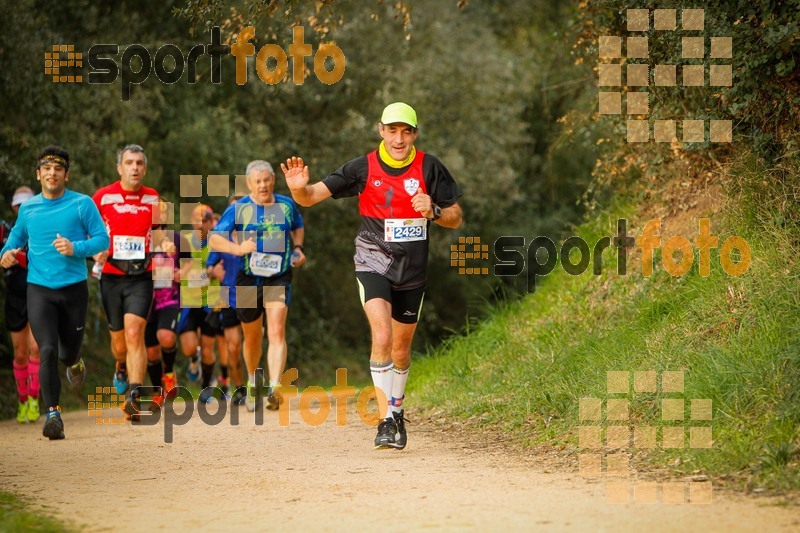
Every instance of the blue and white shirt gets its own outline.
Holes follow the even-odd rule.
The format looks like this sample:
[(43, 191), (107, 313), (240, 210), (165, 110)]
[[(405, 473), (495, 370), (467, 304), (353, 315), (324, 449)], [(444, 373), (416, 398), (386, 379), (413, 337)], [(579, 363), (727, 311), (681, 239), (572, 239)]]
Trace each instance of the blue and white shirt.
[(292, 251), (290, 236), (291, 231), (303, 228), (303, 219), (292, 198), (274, 193), (275, 202), (267, 206), (257, 204), (248, 196), (229, 206), (214, 229), (214, 233), (221, 234), (230, 240), (232, 231), (236, 231), (238, 243), (253, 237), (257, 245), (257, 252), (243, 256), (241, 267), (244, 273), (251, 276), (266, 278), (277, 277), (289, 271)]

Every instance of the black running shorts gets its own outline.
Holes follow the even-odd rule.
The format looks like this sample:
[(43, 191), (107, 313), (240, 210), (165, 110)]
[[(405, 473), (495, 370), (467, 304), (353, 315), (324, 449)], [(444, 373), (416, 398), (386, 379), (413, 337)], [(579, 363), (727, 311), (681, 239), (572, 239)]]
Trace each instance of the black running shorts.
[(113, 332), (124, 330), (124, 315), (128, 313), (147, 319), (153, 298), (153, 282), (151, 272), (135, 276), (121, 276), (110, 274), (104, 274), (100, 281), (102, 301), (109, 325), (109, 329)]
[(222, 308), (221, 311), (221, 326), (223, 334), (225, 329), (233, 327), (240, 325), (241, 323), (234, 308)]
[(426, 286), (409, 289), (396, 289), (388, 279), (378, 274), (367, 272), (356, 272), (360, 298), (363, 306), (369, 299), (378, 298), (383, 299), (391, 304), (393, 319), (401, 323), (410, 324), (418, 322), (421, 311)]
[(199, 329), (202, 336), (213, 337), (217, 335), (216, 329), (211, 326), (206, 320), (210, 311), (205, 308), (185, 308), (182, 309), (178, 325), (178, 334), (181, 335), (188, 332), (195, 332)]
[(243, 323), (250, 323), (261, 318), (264, 314), (265, 307), (288, 307), (291, 301), (292, 287), (291, 282), (292, 276), (291, 269), (285, 273), (275, 277), (267, 278), (252, 276), (240, 272), (237, 278), (236, 313), (239, 320)]
[(152, 310), (148, 319), (145, 332), (145, 341), (147, 349), (160, 345), (157, 335), (158, 330), (170, 330), (177, 333), (179, 317), (181, 309), (177, 307), (169, 307), (159, 310)]

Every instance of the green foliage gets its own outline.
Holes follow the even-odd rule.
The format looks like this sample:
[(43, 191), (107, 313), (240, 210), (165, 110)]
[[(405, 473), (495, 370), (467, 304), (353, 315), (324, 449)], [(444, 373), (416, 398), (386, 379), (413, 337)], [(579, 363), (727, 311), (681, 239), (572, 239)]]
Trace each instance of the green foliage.
[[(800, 53), (800, 1), (740, 0), (711, 0), (700, 4), (688, 0), (675, 2), (668, 6), (655, 2), (601, 0), (580, 2), (577, 24), (580, 34), (576, 48), (579, 58), (590, 65), (598, 62), (598, 37), (605, 35), (627, 35), (625, 13), (627, 8), (677, 8), (678, 31), (653, 30), (652, 19), (649, 31), (635, 33), (648, 38), (649, 63), (674, 65), (711, 63), (732, 64), (733, 82), (732, 87), (710, 87), (706, 68), (706, 87), (650, 87), (650, 117), (658, 119), (732, 119), (734, 137), (755, 148), (758, 155), (773, 159), (798, 151), (798, 138), (795, 127), (800, 119), (800, 72), (796, 67), (796, 59)], [(700, 33), (687, 33), (680, 30), (682, 8), (704, 8), (704, 31)], [(684, 59), (681, 55), (681, 39), (684, 35), (705, 36), (705, 59)], [(710, 37), (731, 37), (733, 45), (732, 59), (710, 59)], [(608, 152), (632, 152), (641, 145), (623, 146), (624, 136), (614, 135)], [(705, 142), (689, 145), (690, 150), (725, 152), (727, 146)]]
[[(551, 275), (525, 300), (494, 311), (492, 318), (465, 337), (453, 340), (425, 359), (416, 361), (411, 400), (414, 405), (470, 419), (471, 423), (502, 428), (520, 443), (566, 445), (577, 451), (578, 404), (581, 397), (605, 398), (606, 371), (685, 370), (686, 381), (685, 398), (708, 398), (713, 400), (713, 448), (707, 449), (660, 450), (649, 459), (664, 466), (679, 457), (682, 472), (700, 470), (717, 475), (732, 475), (743, 484), (776, 488), (797, 487), (799, 464), (796, 441), (800, 410), (797, 382), (800, 369), (800, 328), (797, 321), (800, 299), (797, 292), (786, 288), (799, 286), (800, 269), (795, 259), (799, 246), (787, 241), (784, 226), (753, 224), (741, 212), (755, 208), (743, 203), (730, 210), (723, 224), (713, 226), (722, 243), (732, 232), (748, 238), (754, 258), (750, 271), (736, 279), (720, 270), (718, 253), (711, 254), (712, 273), (705, 279), (697, 273), (697, 261), (688, 275), (676, 279), (665, 273), (658, 260), (654, 276), (644, 279), (638, 267), (624, 276), (615, 274), (614, 253), (607, 256), (603, 275), (571, 277), (560, 271)], [(672, 396), (661, 393), (631, 396), (631, 425), (660, 425), (660, 399)], [(614, 233), (613, 219), (634, 215), (632, 206), (605, 212), (576, 231), (591, 243), (598, 235)], [(731, 170), (742, 181), (760, 180), (760, 170), (747, 159)]]

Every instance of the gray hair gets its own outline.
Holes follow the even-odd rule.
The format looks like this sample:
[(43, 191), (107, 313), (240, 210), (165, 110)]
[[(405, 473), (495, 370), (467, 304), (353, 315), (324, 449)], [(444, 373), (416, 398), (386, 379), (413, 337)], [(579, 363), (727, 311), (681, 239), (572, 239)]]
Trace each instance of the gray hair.
[(262, 160), (256, 160), (249, 162), (246, 168), (246, 175), (249, 176), (252, 172), (263, 171), (268, 171), (271, 175), (276, 176), (273, 168), (269, 162)]
[(133, 153), (141, 153), (144, 158), (145, 165), (147, 165), (147, 157), (145, 153), (143, 148), (139, 145), (135, 144), (129, 144), (124, 147), (118, 151), (117, 156), (117, 165), (121, 164), (122, 160), (122, 157), (124, 153), (129, 151)]

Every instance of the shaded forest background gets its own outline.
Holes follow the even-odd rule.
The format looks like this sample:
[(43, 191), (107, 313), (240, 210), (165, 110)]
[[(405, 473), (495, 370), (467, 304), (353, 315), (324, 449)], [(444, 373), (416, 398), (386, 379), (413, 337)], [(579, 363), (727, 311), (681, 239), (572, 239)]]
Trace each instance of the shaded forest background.
[[(97, 3), (85, 1), (46, 2), (1, 0), (8, 30), (0, 36), (0, 205), (5, 218), (11, 218), (10, 201), (15, 186), (35, 183), (35, 154), (50, 142), (64, 146), (72, 153), (71, 188), (87, 194), (116, 179), (115, 152), (128, 142), (144, 145), (149, 159), (146, 182), (177, 203), (181, 174), (243, 174), (246, 162), (260, 157), (276, 165), (290, 155), (302, 155), (310, 165), (313, 181), (322, 178), (341, 164), (378, 146), (377, 122), (382, 108), (391, 101), (403, 100), (417, 108), (421, 130), (418, 146), (445, 161), (462, 189), (465, 224), (459, 231), (433, 230), (429, 288), (415, 349), (422, 352), (484, 313), (487, 303), (518, 291), (513, 279), (505, 283), (494, 277), (459, 276), (449, 265), (449, 246), (460, 236), (480, 236), (486, 243), (509, 231), (525, 235), (550, 233), (577, 219), (582, 206), (576, 201), (589, 182), (595, 158), (594, 141), (588, 129), (564, 142), (559, 120), (576, 102), (593, 97), (592, 69), (571, 57), (574, 37), (562, 31), (573, 26), (577, 6), (558, 1), (448, 2), (136, 2)], [(303, 86), (288, 81), (272, 86), (260, 81), (250, 58), (248, 84), (235, 85), (233, 56), (222, 58), (222, 84), (209, 83), (210, 62), (207, 55), (198, 61), (199, 82), (165, 85), (154, 76), (133, 89), (130, 101), (121, 101), (120, 80), (110, 85), (54, 84), (43, 73), (43, 53), (56, 43), (71, 44), (84, 53), (84, 77), (89, 72), (85, 54), (94, 43), (117, 43), (121, 54), (129, 44), (142, 43), (152, 54), (165, 43), (175, 44), (186, 53), (194, 44), (210, 42), (210, 26), (222, 26), (222, 41), (231, 44), (241, 28), (251, 24), (256, 28), (255, 48), (274, 42), (289, 50), (293, 25), (302, 24), (315, 53), (321, 42), (336, 42), (348, 60), (343, 80), (329, 87), (314, 78), (312, 58), (306, 60), (307, 75)], [(293, 304), (289, 319), (290, 365), (300, 368), (301, 381), (331, 382), (335, 367), (346, 366), (359, 379), (370, 347), (367, 325), (357, 297), (352, 267), (353, 239), (359, 223), (355, 198), (304, 210), (308, 264), (296, 273)], [(96, 283), (90, 279), (93, 295), (87, 340), (91, 368), (106, 374), (111, 359)], [(10, 342), (6, 333), (1, 346), (3, 366), (10, 368)], [(205, 201), (221, 212), (225, 199), (208, 197)], [(276, 192), (288, 193), (279, 170)]]
[[(146, 181), (177, 203), (180, 174), (242, 174), (247, 161), (261, 157), (275, 164), (296, 153), (307, 160), (316, 181), (343, 163), (378, 146), (377, 121), (385, 104), (402, 99), (415, 107), (420, 117), (419, 147), (443, 159), (462, 188), (465, 225), (457, 231), (434, 228), (425, 311), (414, 349), (421, 353), (483, 317), (493, 302), (521, 295), (525, 277), (459, 276), (449, 265), (450, 246), (460, 236), (478, 236), (489, 244), (501, 235), (550, 235), (555, 241), (593, 212), (624, 196), (627, 202), (658, 202), (658, 190), (688, 161), (692, 179), (744, 157), (770, 179), (724, 182), (727, 195), (746, 200), (753, 223), (778, 227), (796, 247), (798, 221), (797, 172), (800, 108), (797, 59), (800, 55), (800, 0), (712, 0), (704, 2), (513, 0), (494, 1), (320, 2), (273, 0), (96, 3), (76, 0), (59, 2), (0, 0), (7, 30), (0, 37), (0, 208), (9, 219), (11, 194), (18, 184), (34, 184), (35, 154), (44, 144), (60, 143), (73, 153), (72, 188), (87, 193), (116, 179), (115, 151), (131, 141), (145, 146), (150, 162)], [(625, 143), (625, 116), (600, 117), (597, 108), (598, 36), (625, 34), (626, 8), (705, 8), (705, 35), (733, 36), (733, 87), (650, 87), (650, 118), (733, 118), (735, 144)], [(55, 43), (73, 44), (84, 52), (96, 43), (143, 44), (153, 54), (162, 44), (173, 43), (186, 52), (197, 43), (209, 43), (211, 26), (221, 26), (223, 41), (230, 45), (243, 26), (256, 26), (255, 49), (272, 42), (288, 50), (294, 24), (304, 25), (306, 42), (316, 51), (322, 42), (335, 42), (348, 58), (343, 80), (329, 87), (314, 78), (309, 57), (305, 84), (264, 85), (258, 78), (251, 58), (247, 85), (235, 85), (233, 56), (222, 58), (222, 84), (209, 83), (209, 58), (198, 61), (199, 83), (164, 85), (152, 75), (143, 85), (134, 87), (130, 102), (121, 101), (120, 80), (110, 85), (52, 84), (43, 73), (43, 53)], [(296, 274), (294, 302), (289, 317), (290, 365), (300, 368), (301, 381), (325, 384), (333, 380), (333, 368), (345, 366), (360, 380), (369, 348), (368, 328), (357, 298), (352, 271), (353, 238), (359, 223), (356, 202), (351, 198), (304, 210), (308, 263)], [(106, 372), (110, 365), (103, 314), (96, 293), (87, 338), (91, 369)], [(649, 30), (650, 63), (680, 64), (680, 33)], [(2, 335), (2, 367), (11, 367), (8, 335)], [(222, 198), (205, 199), (217, 210), (224, 208)], [(277, 193), (288, 193), (279, 171)]]

